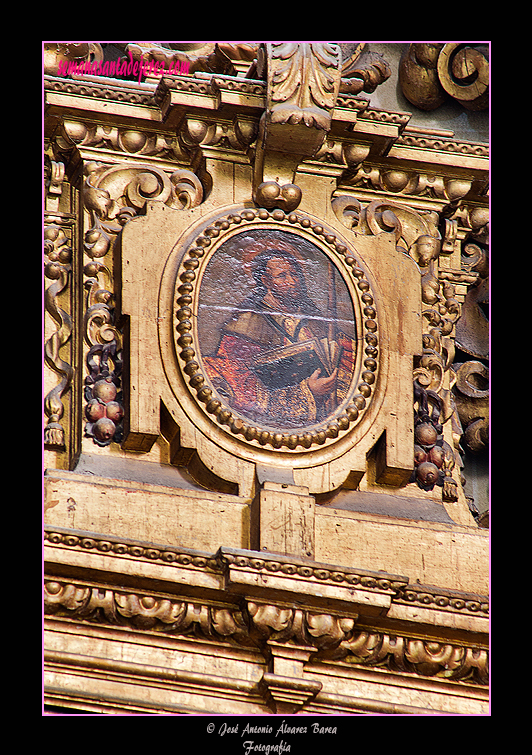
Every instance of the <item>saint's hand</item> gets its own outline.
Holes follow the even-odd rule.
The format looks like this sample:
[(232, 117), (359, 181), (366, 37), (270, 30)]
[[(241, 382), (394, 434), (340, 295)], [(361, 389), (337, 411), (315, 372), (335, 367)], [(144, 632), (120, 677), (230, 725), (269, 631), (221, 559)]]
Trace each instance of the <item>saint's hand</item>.
[(337, 373), (337, 367), (329, 377), (320, 377), (321, 371), (320, 369), (315, 370), (307, 380), (307, 384), (313, 395), (317, 397), (329, 395), (332, 391), (335, 385)]

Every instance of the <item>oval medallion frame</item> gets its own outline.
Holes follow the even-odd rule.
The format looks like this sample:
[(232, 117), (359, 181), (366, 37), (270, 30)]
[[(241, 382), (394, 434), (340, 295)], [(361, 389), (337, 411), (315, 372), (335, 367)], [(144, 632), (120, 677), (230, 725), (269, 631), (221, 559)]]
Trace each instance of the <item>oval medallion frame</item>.
[[(374, 396), (380, 368), (379, 327), (378, 307), (374, 290), (364, 266), (351, 246), (336, 230), (305, 214), (298, 212), (287, 213), (278, 209), (270, 211), (262, 208), (222, 213), (196, 233), (187, 247), (177, 271), (174, 300), (175, 346), (181, 375), (195, 404), (217, 429), (254, 448), (273, 449), (277, 452), (299, 453), (335, 443), (358, 426), (366, 414)], [(272, 423), (252, 421), (246, 414), (235, 409), (217, 389), (208, 375), (198, 333), (198, 312), (203, 278), (210, 261), (225, 242), (252, 229), (279, 231), (310, 243), (325, 255), (345, 284), (353, 307), (357, 345), (351, 380), (345, 396), (339, 405), (321, 421), (299, 427), (277, 427)]]

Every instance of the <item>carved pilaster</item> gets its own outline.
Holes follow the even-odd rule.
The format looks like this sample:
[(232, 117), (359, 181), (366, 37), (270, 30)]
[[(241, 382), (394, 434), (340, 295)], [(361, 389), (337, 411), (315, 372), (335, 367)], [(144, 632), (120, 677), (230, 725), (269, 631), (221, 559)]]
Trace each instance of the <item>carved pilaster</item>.
[[(77, 201), (75, 190), (65, 176), (65, 165), (48, 144), (45, 155), (44, 270), (45, 337), (44, 356), (45, 363), (44, 380), (45, 395), (44, 402), (44, 412), (46, 419), (44, 430), (44, 444), (46, 449), (55, 452), (55, 466), (69, 465), (68, 458), (74, 456), (77, 445), (73, 404), (76, 400), (72, 392), (77, 364), (77, 351), (75, 342), (77, 297), (77, 266), (75, 257), (77, 252), (77, 225), (76, 221)], [(66, 454), (63, 462), (58, 459), (61, 454)]]
[(60, 355), (60, 351), (70, 340), (72, 333), (72, 320), (70, 314), (58, 304), (59, 297), (68, 287), (71, 276), (71, 268), (72, 250), (64, 230), (54, 222), (45, 227), (44, 236), (45, 265), (44, 270), (45, 279), (50, 282), (45, 291), (45, 306), (47, 314), (55, 321), (57, 328), (46, 340), (44, 352), (46, 365), (60, 376), (59, 383), (48, 392), (45, 398), (44, 406), (47, 422), (44, 432), (44, 442), (46, 446), (65, 449), (65, 431), (61, 422), (64, 415), (64, 407), (62, 398), (71, 386), (73, 374), (73, 366)]
[(114, 277), (114, 247), (124, 225), (143, 210), (148, 200), (161, 202), (170, 207), (182, 209), (194, 206), (201, 201), (203, 194), (202, 186), (195, 174), (185, 169), (175, 170), (170, 174), (152, 164), (122, 163), (112, 165), (90, 162), (85, 166), (84, 203), (89, 215), (88, 227), (84, 235), (85, 273), (84, 286), (87, 292), (84, 322), (84, 334), (87, 347), (86, 360), (89, 373), (85, 379), (85, 416), (88, 421), (84, 433), (102, 447), (112, 442), (121, 442), (123, 438), (124, 399), (122, 393), (122, 356), (123, 336), (115, 319), (117, 302)]

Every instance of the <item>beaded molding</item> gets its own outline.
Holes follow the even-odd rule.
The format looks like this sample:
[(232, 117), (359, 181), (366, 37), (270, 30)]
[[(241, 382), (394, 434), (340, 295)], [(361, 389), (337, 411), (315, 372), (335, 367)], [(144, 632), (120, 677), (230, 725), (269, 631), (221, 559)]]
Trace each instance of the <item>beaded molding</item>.
[[(224, 215), (202, 230), (186, 251), (177, 273), (176, 292), (176, 344), (181, 372), (192, 396), (211, 420), (224, 430), (251, 444), (292, 451), (309, 449), (313, 446), (333, 442), (359, 422), (369, 405), (377, 380), (379, 361), (378, 321), (374, 294), (365, 273), (347, 245), (331, 230), (321, 223), (301, 213), (285, 213), (282, 209), (268, 210), (261, 208)], [(329, 251), (331, 260), (338, 268), (338, 261), (352, 277), (359, 296), (365, 354), (360, 375), (352, 383), (347, 400), (321, 424), (303, 428), (300, 432), (274, 430), (253, 423), (225, 404), (210, 382), (198, 359), (200, 349), (193, 332), (194, 304), (199, 294), (200, 268), (206, 265), (211, 255), (206, 255), (214, 240), (223, 240), (224, 234), (238, 226), (260, 228), (273, 221), (282, 230), (293, 228), (306, 232), (307, 242), (314, 234)]]

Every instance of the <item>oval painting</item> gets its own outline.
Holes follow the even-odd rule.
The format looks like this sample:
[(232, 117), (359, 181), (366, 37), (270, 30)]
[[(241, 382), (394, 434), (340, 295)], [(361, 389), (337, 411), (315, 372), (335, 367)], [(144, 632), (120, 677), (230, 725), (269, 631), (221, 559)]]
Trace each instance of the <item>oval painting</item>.
[(198, 299), (197, 320), (198, 336), (205, 372), (223, 402), (247, 421), (276, 430), (299, 430), (322, 423), (337, 411), (346, 398), (353, 379), (356, 359), (356, 327), (352, 301), (346, 282), (329, 258), (317, 245), (299, 235), (275, 229), (251, 229), (234, 235), (216, 249), (204, 270)]

